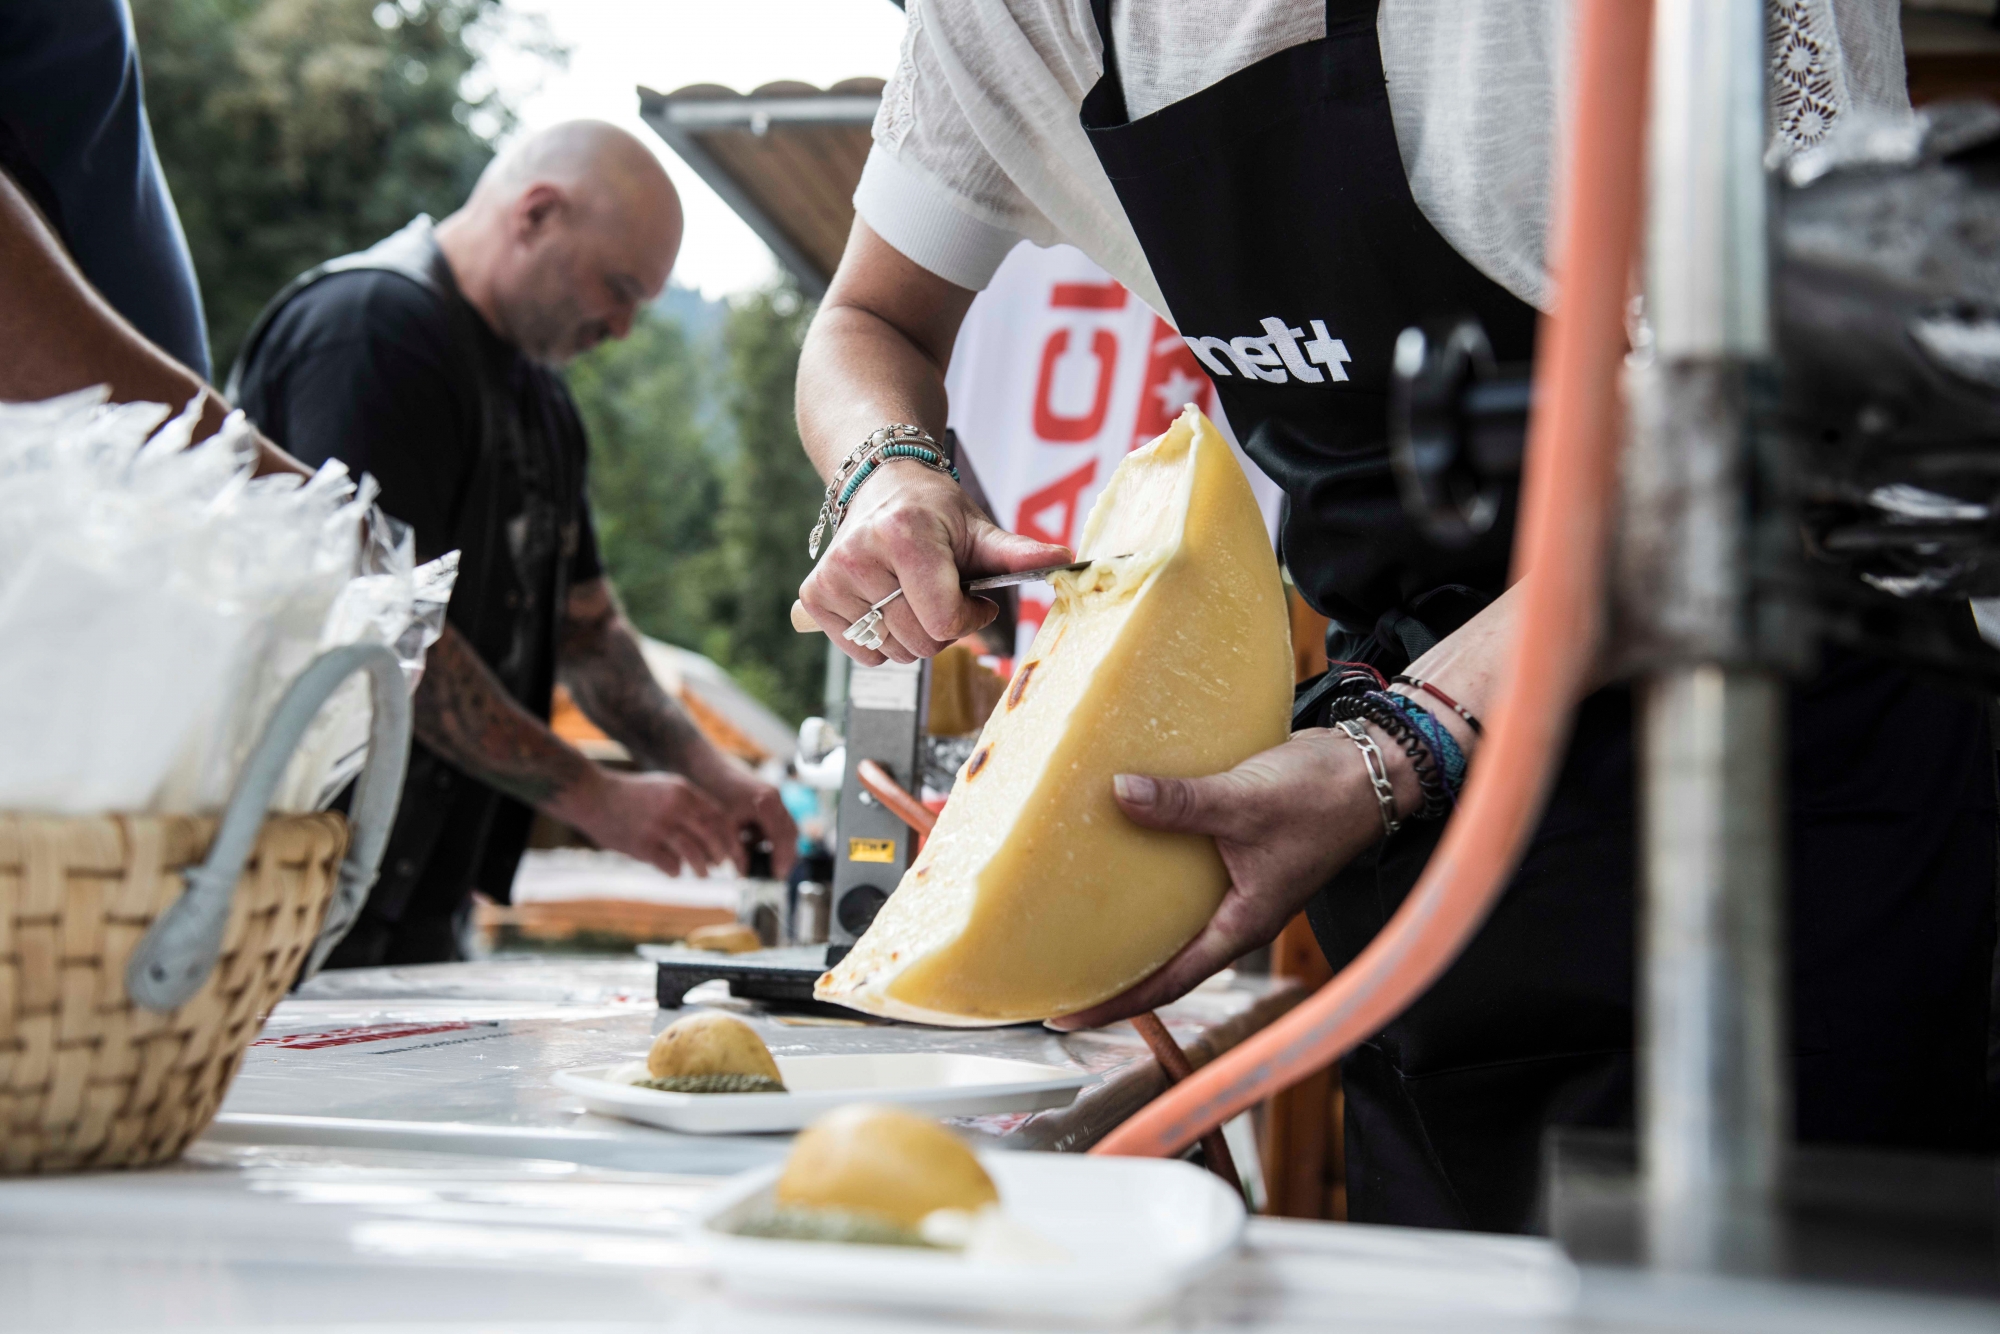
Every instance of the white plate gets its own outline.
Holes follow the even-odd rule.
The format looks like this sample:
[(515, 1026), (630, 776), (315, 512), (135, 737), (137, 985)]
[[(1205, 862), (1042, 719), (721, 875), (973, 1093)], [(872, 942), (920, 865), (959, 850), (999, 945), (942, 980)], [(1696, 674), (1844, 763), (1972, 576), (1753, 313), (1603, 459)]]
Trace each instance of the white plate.
[(554, 1076), (558, 1086), (580, 1097), (591, 1111), (684, 1132), (702, 1134), (798, 1130), (832, 1108), (858, 1101), (891, 1103), (939, 1117), (1039, 1110), (1067, 1106), (1093, 1077), (1088, 1073), (1036, 1063), (953, 1053), (883, 1053), (775, 1057), (788, 1091), (783, 1094), (686, 1094), (643, 1088), (608, 1077), (622, 1066), (601, 1066), (561, 1071)]
[(966, 1315), (1050, 1318), (1068, 1324), (1130, 1321), (1163, 1306), (1238, 1247), (1246, 1219), (1242, 1201), (1211, 1174), (1181, 1161), (1026, 1152), (989, 1152), (980, 1155), (1011, 1218), (1067, 1253), (1066, 1263), (1039, 1265), (974, 1262), (952, 1253), (911, 1248), (776, 1240), (735, 1235), (730, 1229), (738, 1220), (767, 1208), (780, 1165), (751, 1171), (716, 1189), (696, 1207), (692, 1232), (727, 1290), (760, 1299), (887, 1306)]

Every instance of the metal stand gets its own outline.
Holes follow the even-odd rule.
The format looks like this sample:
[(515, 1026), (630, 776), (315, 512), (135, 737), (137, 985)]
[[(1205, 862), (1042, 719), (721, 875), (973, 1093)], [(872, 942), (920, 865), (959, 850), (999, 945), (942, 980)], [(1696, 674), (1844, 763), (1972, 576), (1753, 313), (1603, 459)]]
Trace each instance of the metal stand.
[(884, 768), (898, 786), (913, 793), (920, 789), (923, 724), (928, 707), (929, 663), (906, 665), (887, 663), (877, 667), (854, 667), (849, 678), (845, 737), (847, 765), (840, 797), (828, 940), (836, 944), (851, 944), (866, 930), (914, 857), (915, 836), (901, 818), (872, 798), (855, 775), (860, 762), (871, 759)]
[(1764, 173), (1765, 27), (1762, 0), (1679, 0), (1656, 7), (1647, 306), (1653, 340), (1634, 360), (1633, 433), (1628, 460), (1621, 646), (1643, 666), (1641, 748), (1642, 1003), (1641, 1136), (1646, 1251), (1654, 1266), (1671, 1269), (1767, 1271), (1777, 1258), (1775, 1194), (1787, 1125), (1783, 1036), (1781, 720), (1786, 699), (1759, 616), (1753, 573), (1757, 509), (1750, 405), (1770, 350), (1766, 189)]
[(1641, 764), (1644, 907), (1644, 1049), (1641, 1082), (1648, 1254), (1656, 1266), (1681, 1270), (1768, 1270), (1775, 1261), (1771, 1203), (1784, 1136), (1783, 1009), (1779, 762), (1784, 689), (1776, 680), (1757, 673), (1706, 665), (1659, 673), (1643, 687)]

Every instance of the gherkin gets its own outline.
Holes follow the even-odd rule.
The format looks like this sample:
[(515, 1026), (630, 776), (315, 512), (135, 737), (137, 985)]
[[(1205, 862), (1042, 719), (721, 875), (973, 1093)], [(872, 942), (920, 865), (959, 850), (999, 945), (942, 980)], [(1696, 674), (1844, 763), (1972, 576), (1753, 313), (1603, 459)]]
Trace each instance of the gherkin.
[(782, 1093), (787, 1091), (782, 1081), (758, 1074), (732, 1074), (679, 1075), (662, 1078), (647, 1078), (636, 1081), (636, 1086), (669, 1092), (705, 1094)]
[(770, 1239), (940, 1249), (924, 1239), (916, 1230), (887, 1219), (846, 1211), (822, 1209), (773, 1209), (741, 1221), (734, 1230), (741, 1235)]

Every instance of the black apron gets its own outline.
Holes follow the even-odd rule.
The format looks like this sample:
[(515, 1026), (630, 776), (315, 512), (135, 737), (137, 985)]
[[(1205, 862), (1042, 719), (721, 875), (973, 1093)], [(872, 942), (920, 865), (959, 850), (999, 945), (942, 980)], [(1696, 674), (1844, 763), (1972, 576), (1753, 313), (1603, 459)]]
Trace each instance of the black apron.
[[(1093, 0), (1106, 73), (1083, 103), (1082, 122), (1133, 226), (1177, 326), (1208, 370), (1243, 448), (1287, 493), (1283, 557), (1307, 601), (1334, 619), (1330, 653), (1396, 671), (1503, 591), (1515, 509), (1510, 496), (1493, 531), (1467, 549), (1428, 544), (1401, 511), (1384, 448), (1391, 352), (1402, 328), (1441, 317), (1477, 314), (1502, 361), (1529, 359), (1536, 313), (1457, 254), (1416, 207), (1399, 155), (1376, 38), (1376, 0), (1328, 0), (1326, 38), (1284, 50), (1140, 121), (1127, 119), (1105, 0)], [(1994, 941), (1995, 819), (1992, 759), (1982, 704), (1927, 688), (1880, 664), (1840, 657), (1796, 693), (1791, 715), (1792, 976), (1797, 1120), (1802, 1139), (1970, 1149), (1984, 1137), (1986, 1020)], [(1615, 688), (1587, 699), (1541, 826), (1507, 892), (1465, 954), (1420, 1001), (1344, 1062), (1349, 1214), (1358, 1220), (1522, 1231), (1535, 1225), (1539, 1144), (1551, 1124), (1630, 1125), (1634, 1028), (1633, 759), (1629, 695)], [(1442, 825), (1416, 822), (1333, 879), (1308, 908), (1315, 933), (1336, 968), (1353, 959), (1395, 911), (1428, 860)]]

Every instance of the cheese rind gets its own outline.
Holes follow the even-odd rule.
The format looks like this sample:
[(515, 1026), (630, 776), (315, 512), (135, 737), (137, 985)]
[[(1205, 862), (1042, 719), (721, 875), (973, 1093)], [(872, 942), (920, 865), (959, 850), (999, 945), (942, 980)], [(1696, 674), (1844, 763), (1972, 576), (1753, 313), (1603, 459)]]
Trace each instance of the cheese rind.
[(1090, 514), (1078, 552), (1092, 567), (1053, 578), (1056, 601), (962, 771), (927, 845), (853, 951), (817, 984), (817, 997), (884, 1016), (957, 1026), (1022, 1022), (1080, 1010), (1122, 992), (1160, 967), (1208, 922), (1228, 881), (1211, 838), (1145, 830), (1127, 820), (1113, 801), (1111, 777), (1120, 772), (1189, 777), (1217, 773), (1285, 739), (1293, 671), (1285, 598), (1264, 522), (1239, 463), (1212, 424), (1192, 407), (1165, 434), (1125, 459)]

